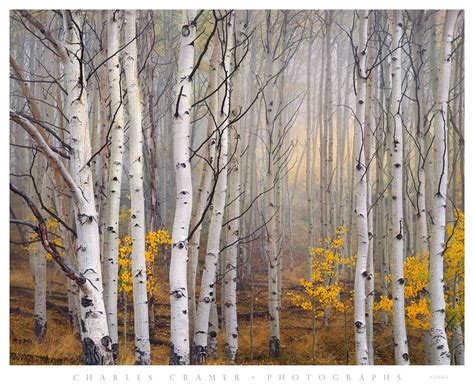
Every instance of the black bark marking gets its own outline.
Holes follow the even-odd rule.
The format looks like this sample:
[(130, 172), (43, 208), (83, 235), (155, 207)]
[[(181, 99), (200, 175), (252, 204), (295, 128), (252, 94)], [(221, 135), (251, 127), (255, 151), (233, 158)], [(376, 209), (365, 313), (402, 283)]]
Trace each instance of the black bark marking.
[(174, 344), (170, 342), (169, 361), (169, 365), (185, 365), (186, 362), (184, 361), (183, 356), (178, 355), (175, 350), (174, 345)]
[(102, 336), (101, 343), (103, 347), (104, 347), (107, 352), (113, 352), (113, 346), (112, 339), (107, 335), (103, 337)]
[(88, 307), (93, 306), (93, 301), (86, 295), (81, 298), (81, 305), (84, 307)]
[(84, 365), (102, 365), (103, 361), (103, 357), (100, 353), (99, 350), (92, 339), (87, 337), (82, 341), (83, 347), (83, 361)]
[(47, 323), (45, 319), (41, 316), (37, 315), (35, 315), (34, 322), (34, 335), (39, 341), (43, 341), (45, 336), (47, 327)]
[(269, 351), (270, 355), (272, 358), (276, 358), (280, 357), (280, 341), (276, 336), (272, 336), (269, 341)]

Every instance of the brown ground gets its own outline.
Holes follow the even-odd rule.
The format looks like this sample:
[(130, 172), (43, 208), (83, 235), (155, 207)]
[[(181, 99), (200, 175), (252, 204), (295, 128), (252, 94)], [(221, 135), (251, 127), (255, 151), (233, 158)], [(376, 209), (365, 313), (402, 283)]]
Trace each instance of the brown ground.
[[(259, 272), (255, 272), (255, 315), (253, 327), (253, 358), (251, 357), (250, 340), (250, 287), (241, 286), (238, 298), (239, 330), (239, 364), (316, 364), (337, 365), (354, 364), (354, 349), (353, 330), (351, 322), (352, 313), (348, 311), (346, 325), (343, 313), (333, 314), (329, 329), (325, 329), (319, 319), (317, 323), (317, 354), (315, 363), (312, 358), (312, 333), (310, 313), (292, 306), (290, 300), (286, 295), (289, 287), (298, 285), (298, 275), (302, 275), (301, 270), (285, 273), (285, 277), (281, 317), (281, 358), (273, 360), (268, 357), (268, 319), (266, 311), (267, 297), (264, 268)], [(41, 343), (34, 340), (33, 333), (33, 282), (27, 256), (23, 250), (18, 250), (18, 246), (12, 244), (10, 267), (10, 363), (14, 365), (68, 365), (81, 364), (81, 344), (74, 335), (67, 318), (67, 300), (64, 275), (59, 272), (53, 264), (49, 264), (48, 277), (48, 322), (46, 339)], [(168, 287), (166, 282), (165, 267), (159, 264), (158, 287), (158, 302), (155, 306), (157, 325), (152, 341), (152, 363), (156, 365), (168, 364), (169, 316)], [(375, 330), (375, 354), (376, 364), (393, 364), (393, 350), (390, 327), (381, 327), (376, 317)], [(128, 314), (126, 339), (124, 335), (123, 304), (121, 305), (119, 337), (120, 341), (120, 364), (134, 364), (133, 339), (133, 318)], [(409, 337), (412, 364), (423, 364), (423, 351), (421, 338), (419, 333), (410, 332)], [(223, 356), (222, 332), (219, 336), (220, 356)], [(225, 360), (219, 359), (208, 364), (225, 364)]]

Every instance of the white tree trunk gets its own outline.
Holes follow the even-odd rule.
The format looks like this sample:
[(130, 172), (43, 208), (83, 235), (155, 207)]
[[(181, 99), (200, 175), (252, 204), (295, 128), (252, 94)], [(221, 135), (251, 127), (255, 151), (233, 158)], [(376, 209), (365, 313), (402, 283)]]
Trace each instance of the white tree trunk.
[[(311, 123), (312, 115), (312, 101), (311, 97), (312, 92), (311, 77), (313, 71), (311, 63), (312, 63), (312, 51), (313, 39), (310, 39), (308, 45), (306, 77), (307, 88), (306, 99), (306, 153), (306, 182), (305, 180), (306, 187), (307, 207), (308, 229), (308, 239), (307, 241), (310, 248), (314, 248), (314, 205), (312, 179), (314, 175), (312, 160), (316, 156), (312, 156), (312, 148), (314, 137), (312, 133), (313, 127)], [(307, 280), (311, 280), (312, 276), (312, 264), (311, 257), (308, 250), (308, 253), (306, 267), (306, 276)]]
[(355, 210), (357, 221), (357, 234), (358, 238), (357, 249), (357, 255), (354, 286), (354, 308), (355, 342), (356, 362), (360, 365), (365, 365), (369, 364), (368, 355), (367, 334), (365, 312), (365, 286), (367, 274), (367, 261), (369, 241), (368, 233), (367, 212), (367, 189), (366, 166), (363, 141), (365, 114), (366, 84), (366, 66), (367, 54), (364, 49), (367, 41), (368, 10), (359, 11), (359, 28), (357, 53), (358, 57), (356, 109), (356, 116), (354, 149), (355, 153), (354, 157), (356, 165), (355, 167), (356, 193)]
[[(240, 237), (240, 211), (241, 198), (240, 166), (241, 149), (240, 128), (238, 117), (241, 113), (242, 109), (240, 89), (241, 71), (233, 60), (231, 66), (231, 71), (235, 69), (232, 80), (231, 95), (231, 108), (230, 117), (231, 121), (235, 121), (229, 128), (230, 147), (231, 158), (229, 162), (228, 173), (229, 186), (228, 197), (228, 203), (231, 202), (228, 206), (228, 224), (226, 227), (226, 242), (228, 246), (226, 250), (224, 276), (224, 312), (226, 336), (225, 349), (225, 354), (228, 360), (234, 362), (236, 358), (238, 350), (237, 296), (237, 259), (239, 247), (238, 241)], [(236, 54), (231, 57), (236, 61), (240, 60), (239, 54), (243, 52), (242, 46), (244, 37), (243, 30), (244, 20), (242, 11), (238, 12), (237, 17), (230, 15), (235, 21), (235, 38), (228, 42), (233, 46), (235, 40)], [(229, 25), (229, 34), (234, 34), (234, 32)]]
[[(366, 295), (366, 317), (367, 337), (369, 364), (374, 365), (373, 326), (374, 317), (373, 310), (375, 288), (374, 265), (374, 211), (372, 207), (373, 167), (375, 159), (372, 159), (375, 149), (375, 120), (374, 111), (376, 106), (375, 95), (375, 90), (376, 72), (372, 71), (367, 80), (367, 93), (365, 117), (364, 142), (364, 148), (366, 165), (367, 195), (367, 214), (368, 236), (369, 240), (367, 262)], [(369, 43), (367, 59), (369, 64), (374, 64), (375, 50)], [(372, 12), (369, 17), (368, 37), (374, 34), (373, 16)]]
[(201, 288), (199, 297), (197, 314), (194, 334), (193, 351), (193, 359), (197, 364), (201, 364), (205, 362), (207, 355), (207, 342), (208, 338), (211, 303), (216, 301), (216, 278), (220, 249), (220, 241), (225, 204), (227, 187), (228, 141), (228, 132), (230, 101), (230, 80), (227, 78), (231, 71), (230, 64), (230, 48), (233, 47), (233, 35), (232, 31), (233, 25), (233, 15), (230, 15), (225, 22), (227, 25), (227, 42), (225, 42), (225, 56), (224, 61), (220, 64), (224, 67), (220, 73), (222, 78), (221, 82), (227, 79), (224, 84), (226, 89), (225, 100), (222, 104), (218, 122), (219, 126), (220, 139), (218, 139), (218, 158), (214, 169), (218, 176), (212, 206), (211, 218), (209, 228), (206, 256), (201, 281)]
[(137, 365), (150, 365), (150, 349), (149, 332), (146, 265), (145, 252), (145, 227), (143, 181), (143, 148), (142, 125), (142, 110), (140, 98), (140, 89), (138, 84), (137, 65), (136, 24), (136, 11), (126, 10), (125, 14), (124, 27), (124, 36), (126, 43), (131, 42), (126, 48), (124, 54), (124, 66), (128, 99), (129, 131), (130, 136), (129, 143), (129, 175), (131, 202), (131, 215), (132, 261), (133, 294), (134, 312), (135, 354)]
[(87, 164), (91, 156), (91, 151), (88, 126), (86, 83), (81, 63), (77, 61), (81, 54), (80, 35), (78, 28), (81, 23), (81, 13), (77, 11), (64, 11), (64, 18), (66, 34), (65, 41), (65, 50), (61, 54), (64, 65), (64, 76), (66, 89), (68, 93), (66, 107), (68, 120), (69, 142), (72, 149), (70, 153), (70, 166), (71, 176), (77, 186), (75, 193), (75, 207), (77, 236), (77, 255), (79, 270), (87, 279), (86, 285), (81, 286), (79, 297), (81, 306), (81, 332), (83, 347), (84, 365), (113, 364), (112, 347), (112, 342), (109, 336), (104, 302), (100, 258), (100, 248), (98, 222), (98, 218), (95, 206), (92, 175), (91, 169)]
[(443, 255), (445, 243), (446, 203), (448, 171), (448, 163), (447, 132), (448, 102), (450, 81), (451, 57), (453, 33), (458, 11), (448, 10), (446, 14), (443, 34), (442, 61), (439, 72), (439, 87), (435, 104), (436, 114), (434, 128), (433, 156), (434, 160), (434, 173), (433, 218), (430, 252), (430, 281), (429, 288), (431, 301), (430, 320), (430, 328), (433, 364), (440, 365), (450, 365), (450, 355), (446, 331), (445, 330), (446, 306), (444, 295)]
[(216, 301), (215, 300), (211, 302), (209, 323), (208, 342), (208, 356), (213, 359), (217, 359), (218, 355), (218, 341), (219, 321)]
[(46, 253), (42, 245), (38, 243), (33, 256), (34, 267), (35, 271), (33, 275), (34, 279), (34, 336), (39, 341), (43, 341), (46, 335), (47, 321), (46, 296), (47, 291), (47, 274)]
[(402, 81), (401, 68), (401, 49), (400, 49), (403, 26), (402, 14), (400, 10), (390, 11), (390, 28), (392, 36), (391, 46), (392, 78), (391, 115), (394, 119), (394, 134), (392, 142), (393, 154), (391, 169), (393, 179), (392, 192), (392, 232), (393, 236), (392, 255), (392, 267), (391, 271), (392, 277), (393, 315), (393, 337), (395, 348), (395, 361), (397, 365), (404, 365), (409, 364), (408, 346), (405, 321), (404, 278), (403, 266), (404, 262), (404, 233), (403, 196), (403, 135), (401, 111), (401, 85)]
[(170, 365), (189, 365), (189, 328), (187, 282), (188, 241), (189, 227), (192, 214), (192, 181), (190, 159), (190, 137), (191, 129), (190, 125), (192, 82), (188, 77), (192, 71), (194, 63), (194, 42), (196, 35), (195, 10), (184, 10), (183, 13), (178, 64), (178, 71), (172, 131), (173, 135), (173, 165), (176, 171), (176, 204), (172, 235), (172, 244), (170, 268), (171, 337), (170, 346)]
[[(118, 353), (118, 334), (117, 311), (118, 289), (117, 281), (118, 277), (119, 221), (121, 189), (124, 134), (124, 124), (120, 80), (121, 69), (118, 55), (114, 55), (108, 62), (108, 75), (110, 95), (110, 105), (112, 116), (114, 120), (111, 131), (110, 161), (108, 166), (109, 170), (107, 185), (107, 201), (105, 211), (105, 226), (103, 232), (103, 259), (104, 281), (104, 298), (107, 316), (109, 334), (112, 340), (115, 360)], [(112, 54), (118, 52), (120, 38), (119, 14), (115, 11), (109, 10), (107, 20), (108, 35), (107, 48), (108, 52)], [(109, 129), (101, 129), (107, 131)]]
[[(218, 58), (220, 47), (216, 39), (213, 47), (210, 62), (210, 67), (208, 84), (206, 96), (211, 94), (208, 105), (209, 109), (207, 127), (207, 135), (209, 139), (207, 147), (207, 152), (206, 161), (203, 162), (203, 169), (200, 186), (196, 198), (196, 205), (191, 223), (191, 227), (196, 226), (200, 221), (208, 203), (211, 192), (211, 185), (213, 172), (211, 168), (214, 164), (218, 134), (215, 123), (213, 119), (217, 117), (218, 111), (218, 100), (217, 93), (213, 93), (218, 85)], [(201, 222), (194, 232), (189, 245), (189, 259), (187, 269), (188, 284), (189, 304), (189, 317), (190, 341), (194, 339), (194, 326), (196, 318), (196, 277), (198, 269), (198, 258), (199, 254), (201, 233), (204, 221)]]
[[(274, 186), (275, 172), (273, 150), (277, 140), (273, 138), (274, 126), (274, 93), (273, 82), (270, 81), (265, 91), (266, 113), (265, 133), (266, 141), (266, 152), (267, 156), (265, 169), (266, 203), (265, 221), (267, 225), (266, 229), (267, 233), (265, 249), (266, 257), (268, 264), (268, 298), (270, 322), (269, 327), (269, 350), (270, 356), (274, 358), (280, 356), (280, 328), (278, 298), (278, 264), (277, 241), (277, 228), (275, 216), (277, 211), (275, 205), (275, 195)], [(273, 27), (271, 19), (271, 11), (266, 11), (267, 25), (267, 46), (265, 49), (265, 76), (267, 80), (271, 79), (273, 75), (273, 54), (272, 43)]]

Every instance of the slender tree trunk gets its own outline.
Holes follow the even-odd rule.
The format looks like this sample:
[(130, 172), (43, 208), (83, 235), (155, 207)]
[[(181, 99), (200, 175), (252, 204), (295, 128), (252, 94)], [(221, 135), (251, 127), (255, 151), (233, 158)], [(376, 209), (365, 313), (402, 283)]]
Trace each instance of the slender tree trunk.
[[(373, 309), (375, 288), (374, 253), (374, 214), (372, 197), (373, 179), (373, 155), (375, 151), (374, 144), (375, 134), (375, 118), (374, 113), (376, 105), (375, 92), (375, 82), (376, 74), (373, 70), (367, 79), (367, 93), (365, 117), (364, 141), (364, 147), (366, 166), (367, 196), (367, 214), (368, 236), (369, 240), (367, 262), (366, 295), (366, 318), (367, 336), (369, 364), (374, 365), (373, 327), (374, 317)], [(374, 21), (373, 13), (369, 14), (368, 29), (369, 36), (374, 36)], [(369, 64), (373, 64), (375, 57), (374, 48), (369, 44), (367, 59)]]
[[(312, 139), (313, 141), (311, 118), (312, 120), (312, 101), (311, 96), (312, 92), (311, 77), (313, 71), (312, 66), (312, 47), (314, 40), (310, 38), (308, 45), (306, 77), (307, 88), (306, 97), (306, 179), (307, 212), (308, 224), (308, 244), (311, 249), (315, 246), (314, 239), (314, 205), (312, 179), (314, 173), (312, 170), (313, 166), (312, 161)], [(306, 276), (307, 280), (311, 280), (312, 276), (312, 266), (311, 257), (308, 250), (306, 266)]]
[(233, 16), (224, 21), (225, 25), (222, 30), (226, 32), (224, 44), (224, 61), (220, 64), (223, 68), (220, 73), (225, 85), (226, 92), (220, 110), (218, 132), (220, 136), (218, 140), (218, 148), (214, 180), (218, 180), (215, 186), (215, 194), (213, 199), (211, 219), (209, 229), (206, 256), (201, 281), (201, 286), (194, 334), (193, 353), (193, 361), (198, 364), (203, 364), (207, 357), (207, 342), (208, 338), (211, 303), (216, 300), (216, 276), (220, 255), (220, 242), (226, 197), (227, 185), (228, 143), (228, 133), (230, 98), (230, 80), (228, 76), (231, 70), (230, 65), (230, 48), (233, 47), (232, 38)]
[(128, 99), (129, 129), (129, 177), (131, 201), (131, 213), (132, 263), (134, 321), (136, 365), (147, 365), (151, 364), (150, 353), (149, 326), (148, 317), (147, 276), (145, 253), (145, 225), (143, 183), (143, 149), (142, 126), (142, 111), (140, 97), (140, 89), (138, 84), (137, 63), (136, 26), (136, 11), (125, 10), (124, 37), (126, 42), (131, 42), (126, 48), (124, 54), (124, 66)]
[(217, 117), (218, 109), (218, 102), (217, 93), (213, 93), (218, 85), (218, 57), (220, 48), (216, 39), (213, 47), (210, 62), (209, 78), (206, 96), (211, 94), (208, 104), (209, 108), (207, 128), (207, 136), (209, 137), (206, 161), (203, 162), (203, 169), (200, 186), (197, 193), (196, 205), (191, 224), (193, 228), (200, 222), (191, 238), (189, 248), (188, 275), (189, 311), (189, 315), (190, 341), (194, 336), (194, 326), (196, 319), (196, 277), (198, 270), (198, 260), (200, 245), (200, 241), (203, 224), (202, 218), (207, 204), (210, 200), (212, 176), (217, 142), (218, 139), (216, 125), (213, 119)]
[(440, 365), (450, 365), (450, 355), (447, 337), (445, 329), (446, 307), (444, 296), (444, 278), (443, 267), (445, 240), (446, 204), (448, 168), (449, 155), (447, 147), (447, 130), (448, 104), (450, 80), (451, 58), (453, 33), (458, 11), (448, 10), (446, 14), (443, 33), (442, 58), (439, 74), (439, 89), (436, 98), (436, 114), (434, 128), (433, 156), (434, 160), (434, 175), (433, 214), (432, 233), (430, 249), (430, 281), (429, 288), (431, 301), (430, 320), (430, 328), (433, 358), (433, 364)]
[(235, 362), (238, 351), (237, 295), (237, 258), (239, 249), (240, 229), (240, 197), (241, 193), (240, 170), (241, 144), (240, 133), (240, 125), (237, 118), (241, 113), (242, 109), (240, 83), (241, 77), (241, 71), (235, 61), (239, 60), (239, 52), (241, 52), (244, 36), (243, 26), (244, 22), (242, 12), (237, 12), (237, 16), (233, 14), (229, 17), (234, 19), (236, 24), (233, 32), (232, 26), (228, 26), (228, 34), (234, 34), (234, 39), (229, 42), (233, 45), (235, 41), (236, 53), (232, 56), (231, 71), (234, 71), (232, 82), (230, 119), (233, 123), (229, 128), (229, 132), (231, 157), (229, 162), (228, 173), (229, 188), (228, 195), (228, 219), (226, 231), (226, 241), (228, 246), (226, 250), (224, 276), (224, 312), (226, 332), (225, 355), (229, 361)]
[(392, 83), (391, 114), (394, 119), (394, 131), (393, 139), (387, 140), (393, 144), (393, 156), (391, 168), (393, 178), (392, 195), (392, 225), (393, 243), (392, 248), (393, 252), (392, 257), (393, 261), (392, 274), (393, 316), (393, 336), (395, 348), (395, 361), (397, 365), (409, 364), (408, 346), (405, 323), (404, 276), (403, 268), (404, 260), (404, 237), (403, 192), (403, 138), (401, 104), (401, 85), (402, 81), (401, 72), (401, 39), (403, 31), (403, 23), (401, 11), (390, 11), (390, 30), (392, 35), (391, 48), (392, 54), (391, 58), (392, 64)]
[[(267, 233), (265, 249), (266, 257), (268, 264), (268, 296), (270, 323), (269, 336), (269, 352), (271, 357), (275, 358), (280, 356), (280, 328), (278, 298), (278, 265), (277, 242), (277, 229), (275, 217), (277, 211), (275, 205), (275, 193), (274, 189), (275, 183), (273, 147), (278, 140), (273, 139), (274, 123), (274, 97), (273, 84), (271, 81), (267, 87), (265, 95), (266, 105), (266, 146), (267, 150), (266, 173), (265, 185), (268, 192), (266, 194), (266, 206), (265, 219), (267, 226)], [(267, 35), (267, 39), (265, 51), (265, 71), (266, 79), (269, 80), (273, 75), (272, 41), (273, 29), (271, 11), (266, 11)]]
[(75, 207), (77, 236), (77, 254), (79, 270), (87, 279), (86, 284), (81, 287), (79, 297), (81, 305), (81, 332), (83, 349), (84, 365), (113, 364), (112, 341), (109, 336), (104, 302), (100, 258), (100, 248), (98, 222), (98, 218), (94, 199), (92, 173), (90, 168), (87, 164), (91, 156), (91, 151), (88, 127), (86, 82), (83, 77), (84, 71), (82, 62), (76, 61), (83, 49), (79, 27), (82, 16), (79, 11), (65, 11), (63, 15), (66, 33), (64, 51), (60, 52), (64, 63), (64, 74), (66, 90), (68, 94), (66, 107), (68, 119), (69, 143), (71, 147), (70, 158), (70, 165), (71, 175), (78, 188), (76, 192)]
[(183, 15), (180, 42), (180, 50), (178, 62), (178, 76), (176, 88), (176, 98), (173, 122), (173, 140), (174, 158), (173, 165), (176, 171), (176, 205), (172, 236), (172, 245), (170, 271), (171, 333), (170, 356), (170, 365), (189, 365), (189, 327), (187, 281), (188, 241), (189, 227), (192, 214), (192, 181), (190, 159), (190, 143), (191, 87), (192, 81), (189, 77), (194, 65), (194, 40), (196, 36), (196, 23), (194, 19), (197, 11), (191, 10), (184, 10)]
[[(114, 120), (111, 130), (111, 150), (107, 188), (107, 202), (105, 212), (105, 228), (103, 232), (103, 266), (105, 283), (104, 288), (104, 296), (109, 332), (113, 344), (114, 358), (117, 359), (118, 351), (118, 335), (117, 312), (118, 287), (117, 283), (118, 275), (119, 222), (122, 172), (124, 132), (123, 107), (121, 94), (120, 75), (121, 71), (118, 55), (114, 55), (108, 62), (108, 67), (111, 110)], [(120, 45), (119, 40), (120, 29), (119, 14), (114, 11), (108, 11), (108, 53), (116, 53)]]
[(368, 15), (368, 10), (359, 11), (359, 30), (357, 56), (358, 56), (356, 110), (356, 119), (354, 149), (356, 189), (356, 208), (358, 244), (357, 247), (357, 257), (355, 273), (354, 292), (354, 313), (355, 335), (356, 359), (357, 364), (366, 366), (369, 362), (368, 356), (367, 333), (365, 313), (365, 288), (367, 273), (367, 261), (369, 241), (368, 233), (367, 212), (367, 184), (366, 171), (367, 167), (365, 159), (363, 140), (365, 113), (366, 85), (366, 67), (367, 55), (364, 49), (367, 41)]

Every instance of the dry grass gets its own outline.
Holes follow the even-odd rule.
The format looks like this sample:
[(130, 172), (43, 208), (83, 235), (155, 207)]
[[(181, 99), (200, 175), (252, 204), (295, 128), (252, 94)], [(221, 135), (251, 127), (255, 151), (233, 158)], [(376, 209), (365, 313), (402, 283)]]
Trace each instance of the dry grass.
[[(316, 361), (312, 357), (312, 333), (310, 313), (293, 307), (284, 289), (282, 300), (281, 319), (281, 358), (272, 360), (268, 355), (268, 319), (266, 313), (266, 273), (263, 267), (255, 272), (255, 316), (253, 324), (253, 351), (251, 351), (250, 296), (250, 289), (246, 287), (240, 289), (238, 297), (239, 329), (239, 355), (238, 364), (270, 365), (275, 364), (324, 364), (335, 365), (354, 364), (354, 344), (351, 318), (353, 313), (348, 313), (344, 322), (344, 314), (334, 314), (329, 329), (324, 329), (321, 320), (317, 321)], [(46, 339), (41, 343), (35, 341), (33, 335), (33, 282), (26, 254), (21, 251), (11, 252), (10, 286), (11, 364), (81, 364), (81, 344), (73, 332), (65, 315), (67, 304), (65, 277), (50, 264), (48, 272), (48, 323)], [(165, 268), (161, 265), (157, 276), (158, 286), (157, 302), (155, 306), (156, 320), (156, 330), (152, 340), (152, 363), (156, 365), (168, 364), (169, 319), (170, 314), (168, 288)], [(120, 345), (119, 364), (134, 365), (133, 326), (133, 318), (130, 312), (131, 308), (129, 302), (126, 339), (124, 335), (124, 311), (122, 302), (119, 320), (119, 341)], [(381, 327), (376, 318), (375, 331), (375, 358), (377, 364), (393, 364), (393, 351), (390, 327)], [(424, 356), (421, 335), (417, 332), (409, 331), (411, 359), (414, 364), (424, 364)], [(303, 265), (290, 272), (286, 271), (284, 287), (296, 286), (303, 271)], [(223, 357), (224, 342), (220, 333), (219, 344), (219, 356)], [(207, 364), (228, 364), (222, 357), (217, 360), (210, 360)]]

